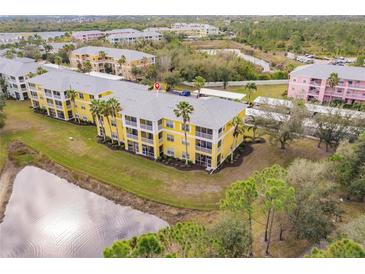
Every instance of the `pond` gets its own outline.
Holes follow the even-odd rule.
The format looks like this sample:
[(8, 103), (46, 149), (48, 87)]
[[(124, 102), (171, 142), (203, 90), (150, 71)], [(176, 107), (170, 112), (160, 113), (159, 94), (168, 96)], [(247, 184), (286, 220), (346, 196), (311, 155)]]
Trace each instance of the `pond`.
[(4, 221), (0, 224), (0, 257), (102, 257), (103, 249), (119, 239), (126, 239), (149, 232), (155, 232), (167, 226), (167, 222), (155, 216), (124, 206), (120, 206), (109, 200), (72, 184), (48, 172), (33, 166), (27, 166), (18, 173), (15, 179), (12, 194), (6, 209)]

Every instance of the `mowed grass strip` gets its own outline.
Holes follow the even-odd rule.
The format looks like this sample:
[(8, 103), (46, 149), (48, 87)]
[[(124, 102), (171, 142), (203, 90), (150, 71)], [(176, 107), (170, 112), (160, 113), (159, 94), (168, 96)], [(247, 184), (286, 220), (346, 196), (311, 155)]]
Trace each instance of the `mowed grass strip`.
[(316, 159), (326, 157), (316, 146), (315, 142), (305, 139), (295, 144), (285, 153), (267, 143), (253, 145), (250, 152), (239, 166), (222, 169), (218, 174), (210, 175), (203, 171), (181, 171), (154, 161), (123, 151), (114, 151), (95, 141), (96, 133), (96, 128), (92, 126), (80, 126), (46, 117), (35, 113), (29, 108), (29, 102), (22, 102), (8, 101), (6, 106), (7, 124), (0, 132), (1, 155), (0, 164), (4, 164), (7, 144), (13, 140), (19, 140), (56, 162), (74, 171), (81, 172), (101, 181), (121, 188), (137, 195), (148, 199), (178, 207), (191, 208), (204, 210), (215, 209), (219, 200), (223, 197), (225, 188), (235, 180), (245, 178), (256, 170), (277, 163), (285, 166), (298, 156)]

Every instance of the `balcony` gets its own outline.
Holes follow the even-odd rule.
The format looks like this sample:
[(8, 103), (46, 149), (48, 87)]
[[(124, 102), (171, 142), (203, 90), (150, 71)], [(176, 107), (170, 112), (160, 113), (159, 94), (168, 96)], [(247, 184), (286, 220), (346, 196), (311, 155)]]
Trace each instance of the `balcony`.
[(149, 144), (153, 144), (153, 139), (147, 138), (142, 137), (141, 139), (143, 140), (141, 141)]
[(61, 96), (59, 95), (54, 95), (54, 98), (59, 99), (61, 99)]
[(134, 140), (138, 140), (138, 135), (133, 134), (129, 133), (127, 133), (127, 138), (134, 139)]
[(206, 153), (211, 154), (212, 150), (211, 148), (207, 148), (199, 146), (196, 146), (196, 149), (197, 151)]
[(361, 94), (362, 93), (347, 93), (345, 97), (348, 98), (360, 99), (365, 100), (365, 93)]
[(322, 82), (322, 80), (311, 80), (310, 83), (310, 85), (315, 86), (320, 86)]
[(199, 137), (207, 139), (211, 139), (214, 137), (212, 136), (214, 135), (205, 133), (199, 132), (197, 130), (196, 135), (198, 137)]
[(141, 129), (144, 129), (152, 131), (153, 130), (153, 126), (151, 125), (143, 124), (141, 123), (140, 125)]
[(61, 109), (62, 111), (63, 107), (62, 105), (56, 105), (57, 110), (58, 109)]
[(45, 93), (45, 97), (49, 98), (53, 98), (52, 93)]
[(126, 120), (125, 121), (126, 125), (133, 126), (133, 127), (137, 127), (137, 122)]

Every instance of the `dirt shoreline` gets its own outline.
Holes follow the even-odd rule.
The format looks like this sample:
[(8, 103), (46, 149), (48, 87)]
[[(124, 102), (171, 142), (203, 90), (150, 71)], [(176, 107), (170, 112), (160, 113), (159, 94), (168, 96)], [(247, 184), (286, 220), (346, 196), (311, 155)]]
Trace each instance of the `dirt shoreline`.
[(116, 187), (107, 184), (94, 179), (87, 175), (70, 170), (52, 161), (19, 141), (14, 141), (8, 146), (9, 156), (0, 177), (0, 224), (2, 221), (5, 213), (6, 207), (11, 195), (13, 183), (16, 175), (25, 165), (18, 165), (16, 159), (11, 155), (22, 154), (27, 154), (35, 156), (33, 161), (28, 165), (33, 165), (45, 170), (62, 178), (73, 184), (111, 200), (123, 206), (129, 206), (133, 208), (156, 216), (166, 221), (171, 225), (181, 221), (193, 220), (198, 221), (204, 220), (205, 222), (215, 215), (215, 211), (202, 211), (191, 209), (178, 208), (145, 199)]

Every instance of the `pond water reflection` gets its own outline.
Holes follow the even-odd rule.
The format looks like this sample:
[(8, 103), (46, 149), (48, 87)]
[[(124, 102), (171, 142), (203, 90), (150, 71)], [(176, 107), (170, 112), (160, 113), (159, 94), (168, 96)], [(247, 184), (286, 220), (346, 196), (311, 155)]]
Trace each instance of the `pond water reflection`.
[(105, 247), (111, 245), (116, 239), (126, 239), (149, 232), (155, 232), (169, 225), (164, 221), (157, 217), (131, 208), (118, 205), (107, 199), (96, 194), (80, 188), (50, 173), (35, 167), (27, 166), (16, 175), (11, 197), (6, 209), (4, 221), (0, 224), (0, 257), (102, 257), (102, 252)]

